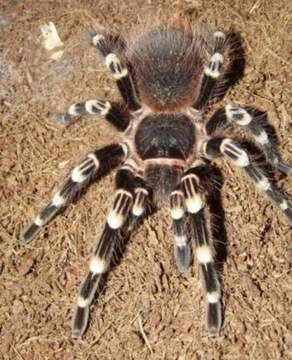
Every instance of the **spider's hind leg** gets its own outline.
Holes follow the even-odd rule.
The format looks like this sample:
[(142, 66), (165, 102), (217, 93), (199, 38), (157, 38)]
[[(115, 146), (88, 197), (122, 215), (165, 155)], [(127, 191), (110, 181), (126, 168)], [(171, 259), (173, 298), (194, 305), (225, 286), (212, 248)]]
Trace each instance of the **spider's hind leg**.
[(116, 190), (112, 208), (108, 215), (106, 224), (104, 228), (101, 236), (96, 246), (89, 264), (89, 270), (82, 284), (78, 294), (72, 321), (72, 337), (76, 339), (81, 338), (87, 326), (89, 314), (89, 307), (93, 299), (103, 275), (108, 271), (113, 255), (115, 247), (121, 243), (124, 239), (130, 235), (133, 223), (137, 225), (140, 219), (144, 216), (147, 206), (148, 196), (148, 192), (145, 186), (143, 179), (135, 175), (131, 168), (125, 165), (116, 173)]
[(80, 193), (93, 181), (99, 179), (106, 174), (112, 169), (122, 163), (126, 155), (123, 147), (118, 144), (112, 144), (88, 154), (78, 165), (73, 168), (69, 176), (65, 182), (53, 196), (51, 201), (41, 210), (39, 212), (34, 221), (25, 228), (20, 235), (19, 239), (21, 243), (28, 243), (41, 229), (44, 226), (63, 208), (76, 199)]
[(103, 57), (106, 66), (116, 81), (120, 92), (122, 97), (130, 110), (136, 110), (140, 108), (131, 75), (129, 71), (126, 66), (124, 66), (116, 53), (116, 47), (112, 39), (105, 35), (101, 34), (97, 34), (93, 28), (89, 28), (87, 31), (87, 36), (90, 42), (100, 53)]

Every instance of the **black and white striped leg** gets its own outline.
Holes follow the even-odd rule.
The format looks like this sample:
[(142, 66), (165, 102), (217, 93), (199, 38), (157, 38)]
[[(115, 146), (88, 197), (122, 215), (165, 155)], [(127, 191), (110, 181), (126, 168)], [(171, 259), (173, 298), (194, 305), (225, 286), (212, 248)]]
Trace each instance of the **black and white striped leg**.
[(122, 163), (126, 155), (123, 147), (118, 144), (112, 144), (88, 154), (78, 165), (73, 168), (69, 176), (65, 182), (54, 195), (50, 203), (43, 208), (38, 214), (33, 222), (28, 225), (22, 232), (19, 239), (23, 243), (28, 243), (40, 230), (46, 224), (63, 208), (78, 197), (79, 193), (83, 191), (93, 180), (97, 180), (106, 174), (115, 167)]
[(202, 195), (202, 189), (199, 175), (202, 170), (195, 167), (188, 170), (182, 178), (182, 187), (187, 209), (191, 220), (191, 231), (195, 245), (195, 250), (197, 259), (200, 265), (206, 296), (205, 294), (206, 304), (206, 318), (207, 328), (211, 336), (217, 336), (220, 330), (222, 321), (221, 316), (221, 296), (220, 285), (214, 261), (213, 252), (213, 242), (211, 232), (204, 213), (204, 199)]
[(83, 282), (79, 291), (72, 321), (72, 337), (76, 339), (81, 338), (87, 326), (89, 314), (89, 307), (94, 297), (95, 293), (98, 289), (98, 286), (103, 274), (108, 270), (112, 257), (113, 251), (117, 242), (122, 240), (122, 237), (127, 235), (127, 232), (122, 235), (122, 229), (129, 217), (132, 217), (132, 221), (144, 213), (146, 200), (145, 193), (146, 189), (141, 187), (134, 190), (136, 178), (133, 173), (127, 166), (119, 170), (116, 176), (116, 191), (111, 211), (109, 213), (105, 227), (96, 248), (90, 261), (88, 273)]
[(284, 163), (278, 153), (273, 139), (266, 130), (264, 121), (263, 120), (263, 114), (257, 115), (259, 111), (250, 108), (227, 105), (227, 106), (218, 110), (211, 118), (206, 125), (207, 134), (210, 135), (221, 129), (226, 130), (233, 125), (237, 125), (249, 131), (252, 136), (255, 143), (263, 152), (268, 162), (281, 171), (289, 175), (292, 175), (292, 166)]
[(210, 99), (213, 90), (221, 73), (222, 66), (224, 61), (223, 54), (224, 46), (226, 38), (225, 34), (217, 30), (214, 34), (214, 50), (213, 54), (205, 67), (203, 76), (201, 82), (200, 91), (198, 96), (195, 102), (192, 106), (196, 109), (202, 109), (207, 104)]
[(292, 225), (292, 205), (281, 191), (273, 184), (269, 180), (258, 166), (252, 162), (246, 151), (237, 144), (231, 138), (221, 138), (214, 138), (204, 143), (203, 150), (205, 156), (210, 159), (223, 155), (227, 161), (243, 170), (246, 175), (251, 179), (255, 186), (267, 196), (271, 202), (272, 202), (276, 205), (286, 218), (288, 222)]
[(218, 336), (221, 328), (222, 319), (220, 283), (218, 278), (217, 271), (214, 261), (213, 250), (213, 243), (210, 229), (208, 227), (206, 218), (204, 213), (204, 209), (202, 209), (197, 212), (191, 214), (191, 220), (196, 250), (196, 256), (200, 265), (202, 277), (204, 283), (206, 304), (206, 320), (208, 332), (212, 336)]
[(59, 123), (65, 124), (69, 124), (75, 121), (79, 118), (84, 115), (95, 115), (102, 116), (119, 131), (123, 132), (127, 127), (129, 123), (129, 114), (117, 104), (112, 103), (108, 101), (97, 100), (93, 99), (94, 100), (88, 100), (84, 102), (75, 103), (70, 106), (67, 113), (61, 114), (52, 114), (51, 119)]
[(146, 207), (147, 207), (149, 193), (146, 187), (146, 184), (143, 178), (139, 176), (135, 176), (134, 181), (134, 199), (132, 208), (131, 212), (134, 217), (139, 217), (146, 211)]
[(88, 31), (91, 44), (98, 49), (101, 54), (104, 58), (106, 66), (116, 81), (120, 92), (125, 102), (130, 110), (136, 110), (140, 108), (140, 105), (138, 104), (136, 95), (132, 79), (130, 74), (127, 68), (123, 65), (115, 52), (114, 47), (112, 41), (105, 36), (101, 34), (96, 34), (93, 29), (89, 29)]
[(179, 189), (172, 192), (170, 198), (170, 206), (172, 221), (172, 228), (174, 236), (174, 255), (176, 263), (178, 268), (181, 272), (185, 272), (189, 267), (191, 260), (191, 250), (190, 246), (185, 213), (185, 204), (183, 192)]
[(131, 213), (128, 219), (124, 234), (122, 234), (126, 236), (130, 236), (142, 223), (145, 218), (155, 210), (151, 206), (150, 195), (148, 190), (146, 186), (146, 182), (144, 180), (140, 175), (136, 175), (133, 181), (134, 186), (133, 195), (133, 204), (131, 209)]
[(120, 240), (119, 234), (117, 229), (112, 229), (108, 223), (106, 223), (103, 232), (89, 264), (89, 270), (81, 286), (77, 297), (72, 320), (72, 338), (77, 339), (81, 338), (87, 326), (89, 315), (89, 307), (94, 297), (103, 274), (106, 272), (110, 263), (115, 244)]

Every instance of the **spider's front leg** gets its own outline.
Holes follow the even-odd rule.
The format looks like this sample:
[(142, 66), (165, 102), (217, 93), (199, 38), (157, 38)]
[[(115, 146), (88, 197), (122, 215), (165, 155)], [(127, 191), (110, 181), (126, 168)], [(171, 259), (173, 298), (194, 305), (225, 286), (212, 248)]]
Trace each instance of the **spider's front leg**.
[(277, 151), (275, 141), (266, 129), (267, 125), (264, 112), (263, 114), (258, 110), (247, 107), (243, 107), (228, 105), (223, 108), (217, 110), (206, 124), (206, 131), (209, 136), (214, 135), (218, 131), (223, 130), (227, 130), (234, 125), (241, 127), (249, 132), (252, 136), (254, 142), (263, 152), (268, 162), (276, 168), (288, 175), (292, 175), (292, 166), (284, 163)]
[(115, 180), (116, 186), (116, 190), (112, 208), (108, 215), (106, 223), (101, 236), (96, 246), (89, 264), (89, 270), (82, 284), (78, 294), (72, 321), (72, 338), (77, 339), (81, 338), (87, 326), (89, 314), (89, 307), (94, 297), (103, 274), (108, 270), (112, 259), (113, 252), (117, 243), (121, 242), (128, 234), (128, 229), (123, 230), (124, 225), (129, 227), (131, 233), (131, 224), (135, 223), (145, 212), (148, 198), (148, 192), (145, 186), (144, 180), (135, 174), (131, 168), (125, 165), (117, 172)]
[(273, 184), (269, 180), (262, 171), (250, 158), (247, 152), (230, 138), (215, 137), (203, 143), (202, 147), (202, 151), (207, 158), (211, 160), (219, 156), (222, 156), (233, 165), (239, 168), (251, 179), (255, 186), (265, 194), (269, 199), (272, 202), (276, 205), (286, 218), (290, 225), (292, 225), (292, 205), (281, 191)]
[(79, 193), (95, 180), (97, 180), (104, 176), (115, 167), (122, 163), (126, 156), (125, 150), (123, 146), (118, 144), (112, 144), (90, 153), (76, 166), (72, 170), (65, 182), (53, 196), (51, 201), (41, 210), (39, 212), (34, 221), (27, 226), (22, 232), (19, 239), (21, 243), (28, 243), (40, 230), (46, 224), (63, 208), (78, 197)]

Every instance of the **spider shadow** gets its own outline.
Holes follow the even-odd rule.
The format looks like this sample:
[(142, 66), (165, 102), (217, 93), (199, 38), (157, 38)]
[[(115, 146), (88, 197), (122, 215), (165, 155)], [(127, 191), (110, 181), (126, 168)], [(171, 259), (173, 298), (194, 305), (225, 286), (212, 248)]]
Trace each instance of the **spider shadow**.
[(211, 224), (211, 233), (214, 240), (215, 250), (215, 261), (220, 275), (223, 270), (224, 263), (227, 257), (227, 246), (228, 242), (227, 233), (225, 226), (225, 213), (222, 202), (222, 187), (224, 182), (221, 170), (216, 166), (212, 163), (212, 180), (211, 182), (212, 186), (208, 185), (209, 189), (207, 195), (207, 203), (208, 203), (211, 216), (210, 222)]
[(220, 82), (220, 80), (217, 85), (215, 85), (211, 98), (211, 102), (216, 103), (224, 98), (228, 90), (236, 84), (239, 80), (243, 78), (246, 62), (246, 58), (242, 39), (238, 32), (231, 30), (226, 33), (226, 41), (228, 45), (228, 55), (231, 60), (226, 67), (224, 77), (224, 81)]

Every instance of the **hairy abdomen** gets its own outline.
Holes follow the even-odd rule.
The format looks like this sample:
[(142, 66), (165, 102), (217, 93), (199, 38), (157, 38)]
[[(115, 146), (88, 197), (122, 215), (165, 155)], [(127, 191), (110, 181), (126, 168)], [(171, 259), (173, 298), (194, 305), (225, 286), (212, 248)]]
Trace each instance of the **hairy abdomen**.
[(193, 101), (197, 92), (198, 85), (203, 68), (204, 58), (199, 50), (198, 45), (193, 36), (180, 30), (172, 28), (164, 29), (163, 28), (151, 31), (136, 41), (133, 46), (129, 51), (129, 60), (133, 69), (141, 101), (155, 111), (168, 111), (177, 110), (182, 108)]

